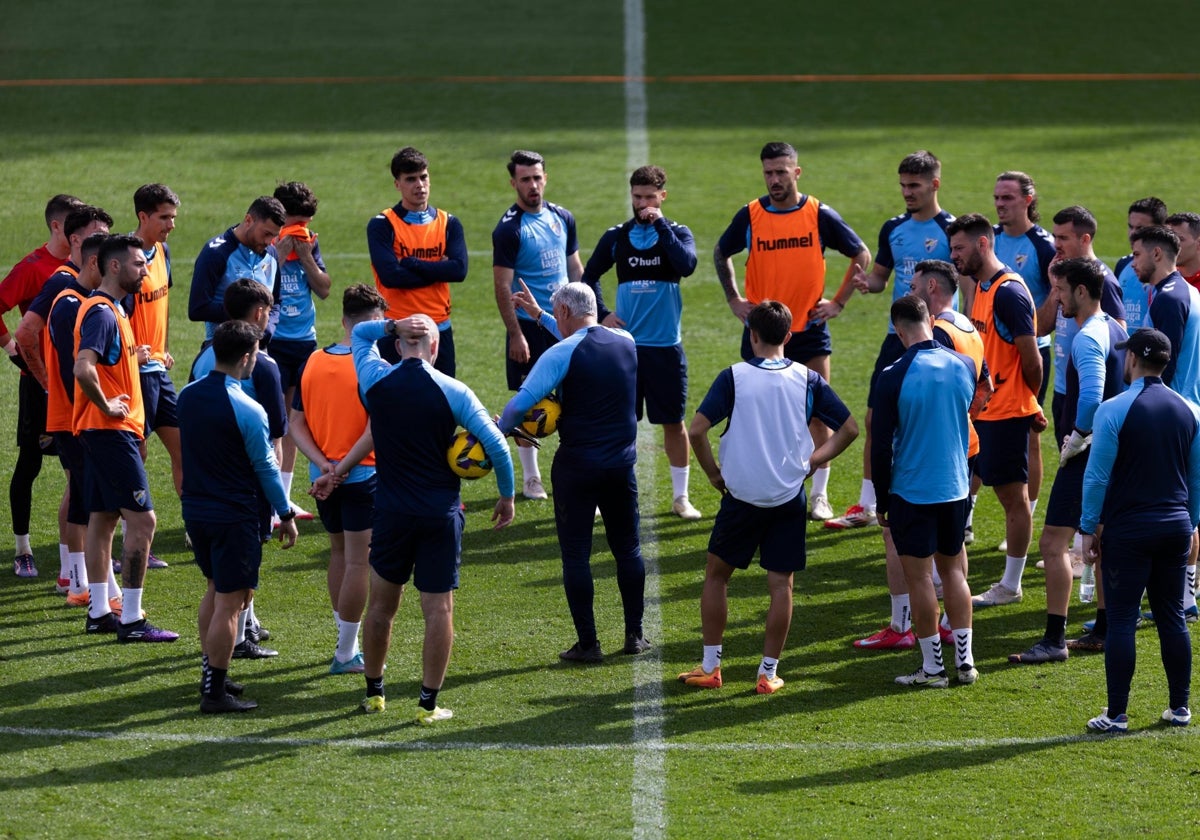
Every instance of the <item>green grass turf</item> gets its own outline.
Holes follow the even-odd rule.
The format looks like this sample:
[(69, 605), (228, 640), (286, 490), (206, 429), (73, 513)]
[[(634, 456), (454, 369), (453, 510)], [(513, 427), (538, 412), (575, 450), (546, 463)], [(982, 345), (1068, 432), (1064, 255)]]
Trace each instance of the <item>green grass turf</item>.
[[(1039, 571), (1028, 570), (1024, 603), (977, 614), (978, 685), (943, 692), (901, 693), (891, 678), (916, 666), (916, 654), (857, 654), (848, 644), (887, 619), (878, 531), (837, 534), (810, 527), (810, 568), (798, 576), (793, 629), (780, 669), (789, 685), (770, 699), (751, 694), (767, 597), (760, 570), (734, 576), (721, 692), (690, 692), (672, 680), (699, 655), (698, 601), (705, 545), (717, 497), (694, 472), (691, 496), (710, 518), (691, 525), (667, 515), (670, 482), (655, 430), (642, 429), (643, 535), (658, 571), (661, 671), (614, 656), (592, 670), (559, 667), (555, 654), (570, 642), (550, 502), (518, 502), (516, 524), (499, 534), (487, 530), (496, 487), (490, 479), (463, 485), (468, 511), (454, 657), (443, 697), (457, 718), (432, 732), (406, 723), (416, 689), (421, 624), (415, 603), (402, 605), (388, 675), (390, 714), (373, 719), (353, 715), (362, 681), (324, 675), (335, 639), (324, 589), (325, 536), (308, 524), (295, 550), (266, 549), (259, 609), (282, 656), (234, 666), (262, 707), (251, 716), (207, 721), (197, 714), (194, 612), (203, 584), (183, 549), (182, 524), (161, 447), (151, 442), (150, 474), (160, 520), (156, 548), (173, 566), (150, 574), (146, 603), (155, 621), (184, 634), (176, 646), (123, 648), (82, 635), (82, 615), (50, 592), (61, 472), (48, 461), (36, 486), (33, 538), (43, 577), (33, 583), (0, 574), (0, 790), (5, 791), (0, 836), (96, 836), (114, 831), (161, 836), (348, 833), (462, 836), (762, 835), (865, 836), (882, 833), (1079, 836), (1101, 832), (1168, 836), (1195, 829), (1200, 760), (1192, 733), (1153, 730), (1165, 693), (1152, 631), (1143, 633), (1131, 711), (1137, 736), (1113, 741), (1080, 735), (1105, 698), (1102, 659), (1081, 656), (1062, 666), (1022, 671), (1004, 661), (1039, 635), (1045, 606)], [(505, 402), (501, 335), (492, 295), (489, 232), (512, 198), (502, 163), (514, 147), (539, 149), (549, 159), (549, 197), (576, 212), (585, 259), (604, 228), (627, 217), (623, 87), (512, 78), (621, 73), (621, 18), (610, 5), (578, 4), (535, 15), (516, 4), (475, 2), (412, 9), (367, 2), (350, 10), (301, 1), (287, 20), (269, 7), (165, 8), (147, 22), (138, 3), (55, 5), (55, 20), (86, 19), (87, 41), (66, 45), (37, 4), (9, 10), (0, 40), (0, 78), (175, 77), (380, 77), (358, 83), (0, 87), (0, 264), (10, 264), (44, 239), (40, 209), (51, 193), (67, 190), (109, 208), (122, 230), (133, 227), (130, 195), (144, 181), (169, 182), (184, 199), (176, 234), (173, 350), (186, 365), (201, 335), (185, 318), (191, 261), (205, 240), (237, 221), (251, 199), (283, 180), (305, 179), (322, 199), (316, 223), (336, 287), (371, 278), (362, 231), (369, 216), (396, 201), (386, 164), (397, 146), (415, 144), (432, 159), (433, 201), (461, 217), (473, 257), (468, 281), (454, 291), (460, 374), (495, 411)], [(1185, 39), (1163, 35), (1195, 29), (1194, 10), (1173, 8), (1169, 22), (1108, 6), (1088, 9), (1086, 27), (1061, 29), (1040, 4), (1017, 4), (1012, 20), (1036, 13), (1044, 27), (1002, 26), (968, 6), (918, 22), (910, 10), (878, 2), (791, 11), (770, 4), (654, 3), (646, 13), (650, 158), (670, 171), (668, 214), (693, 227), (702, 259), (683, 289), (693, 409), (719, 369), (735, 360), (739, 329), (724, 304), (707, 254), (737, 207), (763, 192), (756, 153), (766, 139), (789, 138), (801, 151), (802, 187), (836, 207), (874, 249), (880, 223), (900, 209), (894, 166), (907, 151), (928, 146), (945, 161), (943, 205), (953, 212), (988, 211), (994, 174), (1020, 167), (1036, 177), (1045, 214), (1079, 201), (1099, 217), (1098, 252), (1111, 260), (1124, 253), (1124, 209), (1132, 199), (1156, 193), (1174, 209), (1195, 209), (1200, 178), (1190, 160), (1198, 117), (1194, 82), (688, 83), (670, 79), (695, 74), (1054, 72), (1180, 72), (1193, 66)], [(834, 324), (833, 385), (860, 416), (888, 302), (858, 297)], [(981, 495), (971, 579), (977, 590), (999, 576), (1002, 521), (993, 496)], [(597, 617), (607, 649), (619, 647), (620, 615), (611, 561), (597, 533)], [(831, 497), (840, 509), (858, 493), (861, 441), (835, 464)], [(0, 439), (13, 439), (16, 376), (0, 375)], [(338, 337), (336, 294), (319, 308), (321, 341)], [(134, 46), (145, 30), (157, 33), (160, 49)], [(829, 285), (836, 285), (846, 262), (831, 255)], [(509, 81), (445, 81), (448, 76), (505, 76)], [(1091, 612), (1073, 604), (1072, 629)]]

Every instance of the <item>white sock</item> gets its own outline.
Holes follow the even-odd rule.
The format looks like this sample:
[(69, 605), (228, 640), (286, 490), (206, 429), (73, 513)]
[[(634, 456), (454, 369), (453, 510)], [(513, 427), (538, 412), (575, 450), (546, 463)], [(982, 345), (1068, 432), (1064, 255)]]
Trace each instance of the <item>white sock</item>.
[(891, 595), (891, 625), (893, 629), (902, 634), (908, 631), (911, 627), (911, 610), (909, 594)]
[(70, 593), (75, 594), (80, 594), (85, 591), (89, 591), (89, 584), (84, 552), (69, 552), (69, 561)]
[(239, 619), (237, 622), (237, 627), (235, 641), (235, 645), (240, 644), (246, 641), (245, 622), (248, 614), (248, 610), (243, 610), (240, 614)]
[(670, 470), (673, 492), (671, 497), (688, 496), (688, 491), (690, 466), (679, 467), (671, 466)]
[(940, 635), (936, 633), (929, 637), (919, 639), (920, 646), (923, 657), (923, 669), (926, 674), (935, 675), (944, 671), (944, 667)]
[(971, 628), (953, 630), (955, 642), (955, 659), (956, 667), (960, 667), (964, 665), (973, 665), (972, 637), (973, 633)]
[(1197, 599), (1193, 586), (1196, 566), (1187, 566), (1187, 578), (1185, 583), (1184, 592), (1183, 605), (1185, 610), (1190, 609), (1197, 606)]
[(99, 618), (110, 611), (108, 589), (107, 583), (90, 583), (88, 587), (90, 598), (88, 613), (89, 617), (94, 618)]
[(830, 476), (830, 467), (826, 466), (816, 470), (812, 476), (812, 496), (823, 495), (827, 496), (827, 489)]
[(722, 654), (722, 645), (703, 645), (702, 669), (707, 673), (711, 673), (715, 669), (720, 666)]
[(143, 588), (125, 588), (123, 595), (123, 606), (121, 619), (121, 623), (127, 625), (141, 620), (141, 604)]
[(1038, 501), (1038, 499), (1031, 499), (1030, 502), (1030, 509), (1031, 517), (1035, 513)]
[(1196, 592), (1197, 576), (1197, 565), (1186, 565), (1187, 581), (1187, 588), (1190, 589), (1194, 597)]
[(859, 504), (865, 511), (870, 512), (874, 511), (876, 507), (876, 497), (874, 485), (871, 479), (863, 478), (861, 486)]
[(332, 613), (335, 624), (335, 628), (340, 632), (340, 629), (342, 624), (342, 620), (336, 608)]
[(524, 479), (536, 478), (540, 479), (540, 469), (538, 463), (538, 450), (531, 447), (518, 447), (517, 449)]
[(358, 634), (361, 622), (342, 621), (339, 627), (337, 648), (335, 652), (335, 658), (342, 663), (352, 660), (358, 652)]
[(118, 581), (115, 573), (110, 562), (108, 572), (108, 595), (109, 599), (122, 597), (122, 590)]
[(760, 676), (764, 675), (769, 679), (775, 678), (779, 659), (763, 656), (758, 672)]
[(932, 575), (932, 581), (935, 587), (935, 588), (942, 585), (942, 580), (938, 571), (936, 563), (932, 565), (931, 577)]
[(70, 554), (68, 546), (61, 542), (58, 547), (60, 558), (60, 569), (58, 577), (61, 579), (67, 579), (70, 575)]
[(943, 610), (939, 623), (939, 627), (944, 628), (948, 631), (952, 629), (949, 618), (947, 613)]
[(973, 516), (977, 499), (977, 495), (971, 495), (969, 498), (970, 502), (968, 515), (966, 523), (967, 528), (973, 528)]
[(252, 600), (243, 614), (243, 619), (247, 625), (252, 626), (259, 624), (255, 611), (254, 600)]
[(28, 554), (32, 554), (32, 552), (29, 534), (25, 534), (21, 535), (15, 535), (15, 552), (17, 555)]
[(1015, 557), (1011, 555), (1006, 555), (1005, 567), (1005, 571), (1000, 582), (1005, 586), (1014, 591), (1020, 590), (1021, 586), (1021, 580), (1027, 559), (1025, 556), (1019, 557)]
[(285, 492), (285, 496), (290, 498), (291, 491), (293, 482), (294, 472), (284, 472), (282, 470), (280, 474)]

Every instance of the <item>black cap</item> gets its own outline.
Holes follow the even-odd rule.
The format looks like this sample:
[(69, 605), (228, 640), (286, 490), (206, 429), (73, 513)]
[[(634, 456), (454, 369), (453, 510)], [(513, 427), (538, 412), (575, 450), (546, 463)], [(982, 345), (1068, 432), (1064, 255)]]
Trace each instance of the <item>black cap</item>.
[(1160, 331), (1150, 328), (1141, 328), (1134, 332), (1126, 341), (1116, 344), (1115, 349), (1122, 350), (1133, 353), (1142, 359), (1162, 363), (1170, 362), (1172, 350), (1171, 343), (1168, 337)]

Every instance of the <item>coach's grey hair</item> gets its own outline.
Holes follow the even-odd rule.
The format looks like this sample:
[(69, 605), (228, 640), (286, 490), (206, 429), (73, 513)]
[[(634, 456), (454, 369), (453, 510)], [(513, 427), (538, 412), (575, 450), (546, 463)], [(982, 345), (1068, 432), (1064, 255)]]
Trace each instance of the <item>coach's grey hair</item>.
[(595, 296), (591, 287), (584, 283), (576, 281), (567, 283), (559, 287), (551, 296), (551, 306), (556, 305), (560, 303), (565, 306), (572, 317), (597, 316), (597, 306)]

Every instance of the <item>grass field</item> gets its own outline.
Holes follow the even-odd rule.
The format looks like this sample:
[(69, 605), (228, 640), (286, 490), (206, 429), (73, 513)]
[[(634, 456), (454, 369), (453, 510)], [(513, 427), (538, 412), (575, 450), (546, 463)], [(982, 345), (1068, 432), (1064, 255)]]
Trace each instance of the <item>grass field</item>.
[[(799, 576), (790, 643), (779, 668), (788, 686), (769, 699), (752, 694), (767, 596), (761, 569), (734, 576), (721, 691), (691, 692), (673, 680), (700, 655), (698, 603), (710, 519), (688, 524), (668, 515), (670, 484), (657, 430), (643, 426), (638, 448), (652, 654), (583, 670), (559, 666), (556, 653), (573, 640), (561, 586), (551, 503), (519, 500), (515, 525), (496, 534), (486, 528), (496, 489), (490, 479), (463, 485), (468, 512), (454, 656), (442, 699), (457, 716), (436, 731), (408, 724), (419, 669), (420, 619), (415, 602), (402, 605), (388, 670), (389, 715), (357, 717), (362, 680), (325, 674), (335, 637), (324, 587), (327, 538), (310, 524), (293, 551), (266, 548), (259, 611), (281, 656), (234, 666), (262, 707), (251, 715), (211, 720), (198, 716), (195, 610), (203, 580), (189, 560), (164, 452), (151, 442), (150, 474), (160, 522), (155, 549), (172, 567), (149, 575), (145, 604), (156, 622), (183, 634), (175, 646), (120, 647), (82, 635), (83, 615), (52, 592), (61, 470), (48, 461), (35, 489), (34, 548), (43, 575), (35, 583), (0, 574), (0, 837), (289, 835), (645, 837), (736, 836), (1179, 836), (1200, 826), (1200, 748), (1192, 730), (1165, 732), (1153, 725), (1166, 700), (1153, 631), (1142, 633), (1131, 709), (1134, 735), (1114, 740), (1082, 734), (1104, 701), (1103, 660), (1093, 656), (1035, 670), (1008, 667), (1005, 656), (1034, 642), (1044, 623), (1045, 591), (1031, 555), (1023, 604), (976, 614), (977, 685), (940, 692), (901, 692), (891, 678), (915, 667), (916, 653), (862, 655), (849, 646), (888, 618), (879, 531), (809, 531), (809, 568)], [(707, 254), (737, 208), (763, 192), (757, 152), (767, 139), (788, 139), (800, 149), (804, 189), (835, 206), (874, 250), (880, 224), (901, 209), (894, 170), (902, 155), (925, 146), (944, 160), (943, 206), (955, 213), (990, 210), (994, 174), (1014, 167), (1034, 174), (1045, 215), (1074, 202), (1090, 206), (1101, 223), (1096, 250), (1111, 262), (1125, 252), (1124, 211), (1132, 199), (1157, 194), (1174, 210), (1200, 209), (1200, 173), (1192, 163), (1200, 109), (1186, 36), (1200, 21), (1191, 6), (1154, 14), (1103, 3), (1061, 22), (1042, 4), (1012, 3), (1008, 27), (968, 5), (917, 20), (910, 9), (875, 1), (819, 9), (660, 0), (628, 19), (619, 4), (581, 3), (535, 14), (513, 2), (427, 5), (290, 3), (287, 12), (225, 3), (148, 9), (126, 0), (97, 9), (75, 1), (9, 8), (0, 38), (0, 265), (6, 267), (44, 240), (41, 206), (61, 190), (107, 207), (122, 230), (133, 228), (132, 191), (146, 181), (168, 182), (184, 201), (172, 241), (176, 286), (171, 349), (189, 362), (201, 332), (185, 319), (192, 260), (206, 240), (240, 219), (248, 203), (283, 180), (306, 180), (322, 200), (315, 222), (336, 291), (319, 309), (321, 341), (337, 339), (340, 288), (371, 278), (363, 233), (367, 219), (396, 200), (386, 165), (396, 147), (413, 144), (430, 156), (434, 202), (462, 218), (472, 259), (468, 281), (454, 292), (459, 374), (494, 411), (505, 403), (501, 331), (492, 297), (489, 232), (512, 198), (503, 164), (514, 147), (536, 148), (548, 157), (549, 197), (576, 213), (585, 258), (605, 228), (626, 219), (629, 158), (646, 154), (670, 172), (668, 213), (695, 231), (701, 267), (683, 286), (693, 409), (718, 371), (735, 360), (740, 329), (726, 308)], [(834, 324), (833, 385), (860, 418), (888, 302), (858, 297)], [(994, 496), (982, 494), (970, 582), (978, 591), (1000, 575), (1002, 522)], [(601, 642), (620, 648), (620, 613), (611, 558), (598, 531), (594, 563)], [(861, 440), (835, 464), (831, 492), (835, 508), (854, 502), (861, 468)], [(0, 440), (13, 440), (16, 372), (0, 373)], [(626, 26), (645, 22), (645, 59), (627, 90)], [(709, 515), (718, 499), (695, 469), (691, 497)], [(627, 115), (627, 95), (646, 93), (645, 123)], [(831, 254), (828, 285), (839, 280), (846, 261)], [(1070, 633), (1092, 612), (1073, 603)], [(64, 44), (63, 22), (88, 34)], [(14, 449), (0, 448), (2, 471), (11, 472)], [(1104, 80), (1055, 74), (1136, 74)], [(899, 82), (897, 73), (941, 76)]]

